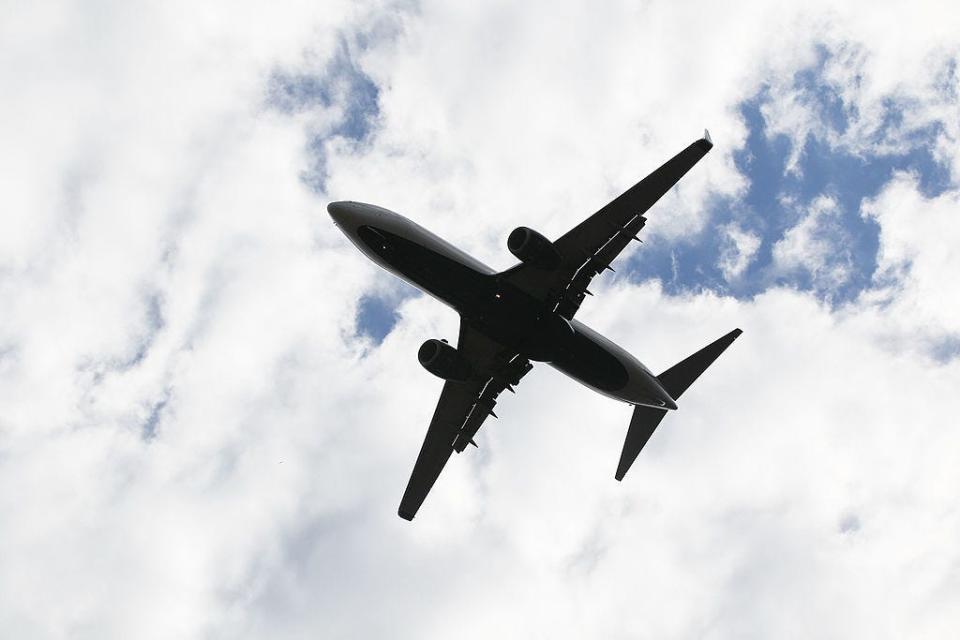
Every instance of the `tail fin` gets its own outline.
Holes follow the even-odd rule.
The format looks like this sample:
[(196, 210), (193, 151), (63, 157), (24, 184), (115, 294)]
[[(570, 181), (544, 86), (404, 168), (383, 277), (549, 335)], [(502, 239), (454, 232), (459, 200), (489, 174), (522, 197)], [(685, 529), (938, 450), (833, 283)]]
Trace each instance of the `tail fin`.
[[(657, 379), (673, 399), (678, 399), (689, 387), (743, 331), (735, 329), (662, 373)], [(666, 414), (666, 410), (643, 406), (636, 406), (628, 430), (615, 477), (618, 481), (622, 480), (642, 449)]]

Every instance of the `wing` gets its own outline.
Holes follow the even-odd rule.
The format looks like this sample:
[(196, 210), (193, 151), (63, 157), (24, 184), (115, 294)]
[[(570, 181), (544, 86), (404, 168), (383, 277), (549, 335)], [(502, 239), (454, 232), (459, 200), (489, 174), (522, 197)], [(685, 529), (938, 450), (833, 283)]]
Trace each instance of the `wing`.
[(458, 352), (471, 364), (473, 375), (465, 382), (446, 381), (398, 511), (401, 518), (412, 520), (449, 459), (453, 451), (462, 452), (468, 444), (475, 444), (473, 438), (486, 418), (492, 414), (498, 396), (505, 389), (511, 389), (532, 367), (529, 361), (479, 332), (461, 318)]
[(568, 319), (572, 319), (586, 295), (591, 295), (587, 288), (594, 277), (608, 269), (612, 270), (610, 264), (629, 243), (645, 225), (646, 219), (643, 214), (689, 171), (713, 146), (707, 131), (703, 138), (694, 142), (635, 185), (555, 241), (554, 245), (562, 257), (560, 266), (554, 269), (545, 269), (525, 264), (518, 265), (502, 274), (502, 278), (537, 298), (545, 301), (550, 309)]

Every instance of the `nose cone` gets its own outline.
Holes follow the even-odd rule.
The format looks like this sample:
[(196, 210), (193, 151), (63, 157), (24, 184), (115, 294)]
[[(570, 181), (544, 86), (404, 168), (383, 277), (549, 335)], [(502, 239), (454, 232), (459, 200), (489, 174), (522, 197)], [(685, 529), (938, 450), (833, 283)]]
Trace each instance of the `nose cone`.
[(330, 202), (327, 207), (328, 212), (333, 220), (335, 224), (345, 229), (351, 227), (352, 218), (354, 213), (352, 203), (344, 201)]

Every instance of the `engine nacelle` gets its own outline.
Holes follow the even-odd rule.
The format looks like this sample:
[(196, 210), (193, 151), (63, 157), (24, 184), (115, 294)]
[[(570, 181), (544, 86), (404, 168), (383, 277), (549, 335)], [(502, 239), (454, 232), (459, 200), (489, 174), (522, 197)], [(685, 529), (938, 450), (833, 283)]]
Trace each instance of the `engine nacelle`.
[(546, 269), (552, 269), (558, 267), (561, 261), (561, 256), (551, 241), (532, 229), (525, 227), (518, 227), (512, 231), (508, 238), (508, 250), (526, 264)]
[(418, 352), (418, 360), (425, 369), (434, 375), (443, 379), (462, 382), (467, 380), (471, 374), (471, 367), (458, 351), (453, 347), (446, 343), (436, 339), (430, 339), (423, 343)]

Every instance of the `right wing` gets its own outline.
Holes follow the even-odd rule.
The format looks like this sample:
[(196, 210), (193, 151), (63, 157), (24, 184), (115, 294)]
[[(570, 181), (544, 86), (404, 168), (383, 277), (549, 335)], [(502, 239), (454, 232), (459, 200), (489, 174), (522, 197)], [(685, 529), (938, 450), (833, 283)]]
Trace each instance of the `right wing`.
[(474, 374), (465, 382), (446, 381), (433, 417), (398, 510), (401, 519), (412, 520), (436, 481), (453, 451), (462, 452), (468, 444), (475, 444), (472, 439), (488, 415), (492, 415), (497, 396), (505, 389), (511, 389), (533, 367), (526, 359), (479, 332), (461, 318), (458, 351), (471, 365)]
[(645, 225), (646, 219), (643, 214), (648, 210), (694, 166), (714, 146), (706, 130), (703, 138), (694, 142), (639, 182), (555, 241), (554, 245), (561, 257), (561, 265), (554, 269), (546, 269), (521, 263), (502, 274), (502, 278), (537, 298), (545, 301), (549, 309), (568, 319), (572, 319), (586, 295), (590, 295), (587, 287), (595, 276), (608, 269), (613, 261)]

